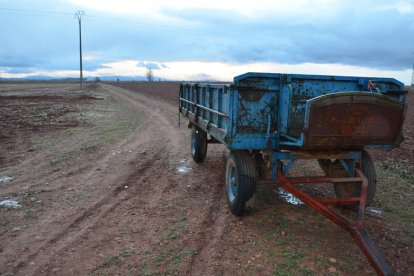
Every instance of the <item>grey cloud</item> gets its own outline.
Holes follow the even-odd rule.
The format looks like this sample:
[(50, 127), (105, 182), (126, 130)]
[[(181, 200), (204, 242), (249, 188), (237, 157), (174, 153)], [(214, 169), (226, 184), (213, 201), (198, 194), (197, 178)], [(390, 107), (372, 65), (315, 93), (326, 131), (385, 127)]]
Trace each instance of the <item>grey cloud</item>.
[(217, 51), (216, 57), (237, 62), (264, 61), (281, 62), (290, 64), (307, 62), (318, 63), (337, 63), (364, 66), (383, 69), (399, 70), (408, 68), (414, 58), (412, 44), (408, 41), (414, 41), (414, 16), (410, 14), (402, 14), (392, 10), (376, 10), (367, 6), (353, 4), (339, 11), (336, 17), (328, 20), (321, 13), (320, 18), (296, 18), (293, 14), (291, 18), (266, 17), (255, 20), (246, 20), (238, 14), (225, 14), (209, 13), (202, 10), (168, 11), (171, 16), (182, 17), (201, 24), (204, 30), (210, 30), (214, 33), (206, 33), (206, 38), (199, 43), (194, 46), (209, 45), (213, 48), (205, 52)]
[[(179, 10), (166, 9), (161, 12), (173, 21), (160, 23), (149, 16), (131, 17), (117, 17), (109, 13), (94, 13), (86, 10), (86, 15), (83, 20), (83, 48), (85, 52), (102, 52), (96, 60), (84, 60), (84, 70), (92, 70), (103, 67), (103, 64), (123, 59), (161, 61), (159, 62), (142, 62), (137, 65), (156, 70), (167, 67), (160, 62), (177, 61), (224, 61), (241, 63), (263, 61), (294, 64), (306, 62), (317, 63), (335, 63), (364, 66), (374, 68), (397, 70), (410, 68), (414, 59), (412, 41), (414, 41), (414, 15), (399, 13), (395, 10), (375, 10), (369, 6), (388, 2), (367, 0), (345, 5), (333, 19), (323, 14), (311, 17), (275, 16), (264, 14), (249, 18), (237, 13), (212, 10), (189, 9)], [(69, 15), (59, 14), (32, 15), (4, 14), (0, 19), (0, 24), (9, 27), (0, 29), (0, 37), (8, 39), (2, 39), (2, 50), (0, 54), (0, 66), (19, 71), (28, 68), (55, 70), (77, 70), (79, 66), (78, 37), (77, 23), (72, 14), (78, 7), (67, 4), (58, 6), (60, 11), (66, 11)], [(26, 0), (19, 3), (27, 9), (42, 10), (58, 9), (54, 1), (45, 0), (42, 5)]]
[(0, 56), (0, 66), (5, 67), (15, 67), (17, 68), (32, 67), (35, 65), (32, 63), (27, 61), (27, 60), (16, 57)]
[(28, 67), (12, 67), (10, 68), (1, 68), (7, 73), (15, 74), (22, 73), (32, 73), (36, 71), (32, 68)]
[(162, 64), (155, 63), (149, 62), (138, 62), (137, 65), (139, 67), (143, 67), (148, 69), (157, 70), (161, 69), (162, 68)]

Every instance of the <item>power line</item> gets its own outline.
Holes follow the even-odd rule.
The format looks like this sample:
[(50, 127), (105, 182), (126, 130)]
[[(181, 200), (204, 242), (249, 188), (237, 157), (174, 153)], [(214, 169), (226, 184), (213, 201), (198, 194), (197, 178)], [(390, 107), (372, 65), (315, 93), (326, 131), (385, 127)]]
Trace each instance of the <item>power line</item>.
[(0, 12), (1, 11), (8, 13), (20, 13), (36, 15), (60, 15), (58, 16), (64, 15), (68, 16), (73, 14), (66, 12), (50, 11), (44, 10), (40, 10), (22, 9), (4, 8), (0, 8)]
[[(187, 28), (176, 27), (164, 25), (150, 23), (136, 20), (131, 20), (119, 18), (120, 19), (116, 19), (118, 23), (119, 22), (122, 22), (130, 24), (134, 26), (141, 26), (143, 25), (156, 28), (170, 30), (183, 32), (192, 33), (197, 33), (201, 35), (214, 35), (222, 37), (226, 36), (233, 36), (230, 34), (213, 32), (196, 30), (191, 29)], [(108, 21), (108, 18), (99, 16), (89, 15), (88, 18), (100, 20), (104, 21)]]
[[(180, 27), (157, 24), (136, 20), (132, 20), (121, 18), (117, 18), (116, 20), (118, 23), (121, 22), (141, 27), (144, 26), (161, 29), (174, 31), (188, 34), (193, 36), (212, 37), (231, 40), (233, 39), (253, 41), (272, 42), (278, 42), (273, 39), (270, 39), (262, 37), (256, 37), (249, 35), (245, 35), (241, 36), (233, 33), (225, 33), (215, 32), (200, 30), (195, 30), (193, 29)], [(104, 17), (92, 15), (87, 15), (86, 17), (93, 20), (100, 20), (106, 22), (112, 21), (109, 17)]]
[[(207, 31), (190, 29), (191, 28), (175, 27), (175, 26), (150, 23), (142, 21), (135, 20), (131, 20), (123, 18), (112, 19), (108, 17), (97, 16), (88, 14), (90, 15), (85, 15), (88, 19), (101, 21), (108, 22), (112, 22), (116, 20), (118, 23), (122, 22), (136, 26), (140, 27), (145, 26), (178, 32), (185, 33), (191, 36), (201, 37), (212, 37), (231, 40), (231, 39), (246, 40), (251, 41), (274, 42), (278, 42), (273, 39), (270, 39), (262, 37), (255, 37), (246, 35), (240, 36), (233, 33), (224, 33)], [(39, 16), (43, 15), (64, 16), (71, 16), (71, 13), (54, 11), (42, 10), (22, 9), (0, 8), (0, 11), (11, 13), (36, 15)]]

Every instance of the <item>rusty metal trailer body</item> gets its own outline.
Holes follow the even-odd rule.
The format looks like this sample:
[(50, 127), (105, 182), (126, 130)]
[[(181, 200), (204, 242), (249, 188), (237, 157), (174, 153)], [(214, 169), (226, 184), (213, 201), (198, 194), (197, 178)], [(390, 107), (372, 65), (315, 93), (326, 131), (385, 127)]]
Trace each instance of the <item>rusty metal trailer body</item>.
[(352, 77), (257, 73), (247, 73), (234, 78), (234, 83), (226, 85), (193, 83), (182, 84), (180, 95), (180, 110), (193, 123), (206, 131), (212, 136), (232, 150), (243, 150), (248, 149), (261, 150), (270, 148), (274, 150), (297, 148), (302, 149), (321, 150), (356, 149), (371, 147), (382, 147), (389, 148), (398, 146), (401, 141), (401, 130), (405, 109), (405, 100), (404, 85), (394, 79)]
[[(179, 112), (189, 120), (189, 125), (192, 129), (191, 154), (195, 162), (203, 162), (206, 157), (208, 143), (218, 142), (227, 146), (230, 151), (226, 166), (226, 187), (229, 206), (234, 214), (241, 215), (255, 194), (258, 180), (265, 180), (281, 186), (298, 197), (351, 234), (379, 274), (391, 274), (392, 272), (362, 227), (362, 223), (365, 207), (374, 199), (376, 183), (375, 168), (365, 148), (393, 148), (399, 146), (403, 138), (402, 127), (406, 110), (404, 85), (395, 79), (385, 78), (378, 78), (265, 73), (247, 73), (234, 78), (233, 84), (183, 83), (180, 89)], [(288, 176), (297, 159), (317, 159), (326, 176), (293, 178)], [(314, 199), (296, 187), (296, 183), (334, 183), (336, 198), (328, 199)], [(359, 205), (357, 224), (353, 226), (327, 206), (339, 204), (344, 205)]]

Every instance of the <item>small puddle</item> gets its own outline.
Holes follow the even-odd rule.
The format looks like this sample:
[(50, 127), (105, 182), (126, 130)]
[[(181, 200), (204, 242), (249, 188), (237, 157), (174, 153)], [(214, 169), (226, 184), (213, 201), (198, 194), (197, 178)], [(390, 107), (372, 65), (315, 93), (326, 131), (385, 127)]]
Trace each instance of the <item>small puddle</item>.
[(9, 200), (6, 200), (0, 201), (0, 208), (7, 208), (16, 209), (21, 207), (21, 205), (15, 200), (7, 199)]
[(5, 183), (11, 182), (13, 179), (12, 177), (6, 176), (0, 176), (0, 182)]
[(381, 210), (371, 206), (370, 206), (365, 209), (365, 210), (368, 214), (372, 215), (372, 216), (381, 218), (385, 216), (383, 212)]
[(299, 199), (292, 194), (288, 192), (281, 188), (279, 188), (274, 191), (280, 196), (278, 197), (280, 197), (286, 202), (293, 205), (303, 205), (304, 203)]
[(177, 172), (181, 174), (188, 174), (192, 169), (191, 164), (190, 166), (191, 161), (187, 159), (183, 159), (179, 161), (180, 164), (177, 168)]

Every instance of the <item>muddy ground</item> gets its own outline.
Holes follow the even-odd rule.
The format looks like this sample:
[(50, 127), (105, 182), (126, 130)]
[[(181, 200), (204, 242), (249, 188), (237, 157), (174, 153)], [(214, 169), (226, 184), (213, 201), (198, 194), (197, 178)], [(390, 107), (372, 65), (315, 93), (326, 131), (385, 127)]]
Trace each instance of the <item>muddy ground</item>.
[[(240, 218), (233, 216), (227, 208), (224, 190), (224, 173), (227, 151), (222, 145), (210, 145), (206, 163), (196, 164), (190, 160), (189, 131), (184, 120), (179, 131), (177, 117), (178, 83), (142, 83), (89, 84), (84, 93), (80, 93), (76, 84), (64, 83), (0, 83), (0, 178), (0, 201), (9, 200), (19, 204), (18, 208), (0, 208), (0, 275), (247, 275), (376, 275), (350, 236), (305, 205), (292, 205), (274, 192), (271, 186), (260, 185), (255, 210)], [(414, 215), (412, 210), (414, 189), (413, 151), (414, 97), (410, 93), (405, 128), (406, 139), (401, 148), (393, 151), (372, 151), (379, 179), (377, 196), (372, 211), (368, 213), (365, 225), (395, 271), (403, 275), (413, 275), (414, 251)], [(314, 162), (301, 163), (301, 171), (310, 173), (320, 170)], [(353, 216), (352, 210), (340, 210), (345, 216)]]

